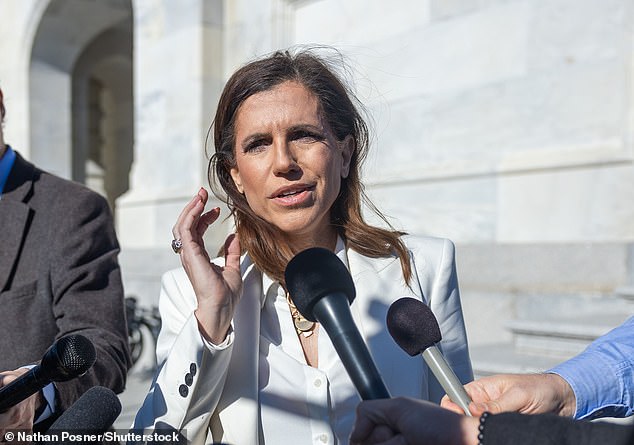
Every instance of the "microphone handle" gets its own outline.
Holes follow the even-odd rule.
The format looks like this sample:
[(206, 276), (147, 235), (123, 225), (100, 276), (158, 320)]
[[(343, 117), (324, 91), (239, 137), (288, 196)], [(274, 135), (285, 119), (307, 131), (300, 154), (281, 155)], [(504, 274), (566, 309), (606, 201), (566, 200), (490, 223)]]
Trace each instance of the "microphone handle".
[(49, 383), (41, 374), (41, 366), (37, 365), (11, 382), (7, 385), (0, 388), (0, 413), (5, 411), (19, 403), (37, 392)]
[(425, 350), (422, 354), (425, 361), (442, 387), (453, 402), (460, 406), (467, 416), (472, 416), (468, 407), (471, 401), (462, 384), (446, 361), (444, 357), (434, 344)]
[(355, 324), (351, 314), (348, 298), (342, 293), (337, 293), (324, 296), (313, 306), (313, 315), (325, 329), (350, 378), (363, 400), (382, 399), (391, 397), (379, 373), (366, 345)]

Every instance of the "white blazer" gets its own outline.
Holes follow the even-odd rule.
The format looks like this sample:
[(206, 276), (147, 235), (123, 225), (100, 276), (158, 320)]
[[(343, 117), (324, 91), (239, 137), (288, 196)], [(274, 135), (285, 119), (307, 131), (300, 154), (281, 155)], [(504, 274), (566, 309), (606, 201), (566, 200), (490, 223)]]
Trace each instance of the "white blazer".
[[(140, 432), (166, 428), (182, 431), (191, 444), (207, 444), (220, 441), (234, 445), (251, 445), (262, 443), (258, 401), (258, 371), (260, 328), (260, 312), (263, 306), (262, 274), (254, 265), (247, 254), (241, 259), (241, 269), (244, 282), (243, 293), (233, 320), (233, 343), (222, 350), (209, 349), (203, 342), (194, 313), (197, 303), (193, 289), (183, 269), (170, 270), (163, 276), (159, 307), (162, 318), (162, 327), (157, 344), (158, 370), (145, 401), (136, 416), (133, 429)], [(459, 294), (453, 243), (447, 239), (406, 237), (404, 241), (409, 249), (413, 274), (410, 288), (405, 284), (399, 259), (395, 256), (384, 258), (369, 258), (347, 248), (348, 266), (356, 287), (356, 297), (351, 306), (353, 317), (392, 396), (410, 396), (438, 402), (445, 393), (429, 372), (422, 357), (410, 357), (395, 344), (385, 326), (385, 315), (391, 303), (404, 296), (411, 296), (427, 303), (438, 320), (443, 337), (439, 347), (460, 380), (465, 383), (473, 379)]]

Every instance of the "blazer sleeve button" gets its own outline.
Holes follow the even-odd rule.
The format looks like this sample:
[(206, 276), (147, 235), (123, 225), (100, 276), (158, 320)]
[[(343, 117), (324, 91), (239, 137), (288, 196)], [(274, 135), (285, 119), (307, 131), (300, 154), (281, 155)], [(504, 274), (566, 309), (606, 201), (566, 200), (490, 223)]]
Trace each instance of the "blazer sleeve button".
[(197, 367), (195, 363), (191, 363), (190, 366), (190, 374), (194, 377), (197, 371)]
[(182, 397), (187, 397), (189, 390), (188, 386), (181, 384), (179, 387), (179, 392)]

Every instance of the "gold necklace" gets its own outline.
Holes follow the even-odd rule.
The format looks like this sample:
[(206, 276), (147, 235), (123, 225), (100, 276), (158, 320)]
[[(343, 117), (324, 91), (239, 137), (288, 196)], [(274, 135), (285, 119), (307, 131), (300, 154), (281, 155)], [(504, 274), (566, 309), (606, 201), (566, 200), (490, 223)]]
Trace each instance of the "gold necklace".
[(289, 292), (286, 292), (286, 299), (289, 306), (295, 329), (298, 335), (304, 335), (304, 337), (308, 337), (312, 335), (315, 329), (316, 323), (309, 320), (302, 316), (296, 307), (291, 298)]

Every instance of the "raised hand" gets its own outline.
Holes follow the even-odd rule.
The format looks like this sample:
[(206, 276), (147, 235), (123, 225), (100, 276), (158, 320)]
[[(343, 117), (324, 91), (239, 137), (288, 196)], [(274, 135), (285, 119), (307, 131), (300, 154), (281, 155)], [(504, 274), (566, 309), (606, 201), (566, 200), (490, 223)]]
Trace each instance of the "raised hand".
[(181, 239), (182, 246), (179, 252), (182, 264), (196, 294), (198, 305), (195, 313), (201, 333), (211, 342), (215, 344), (221, 343), (227, 335), (234, 312), (242, 292), (242, 280), (240, 272), (240, 244), (236, 234), (232, 234), (227, 237), (224, 248), (225, 264), (221, 266), (212, 263), (203, 241), (203, 236), (207, 229), (216, 221), (220, 214), (220, 208), (217, 207), (203, 214), (208, 198), (208, 192), (201, 188), (197, 194), (186, 206), (179, 216), (172, 230), (175, 239)]

